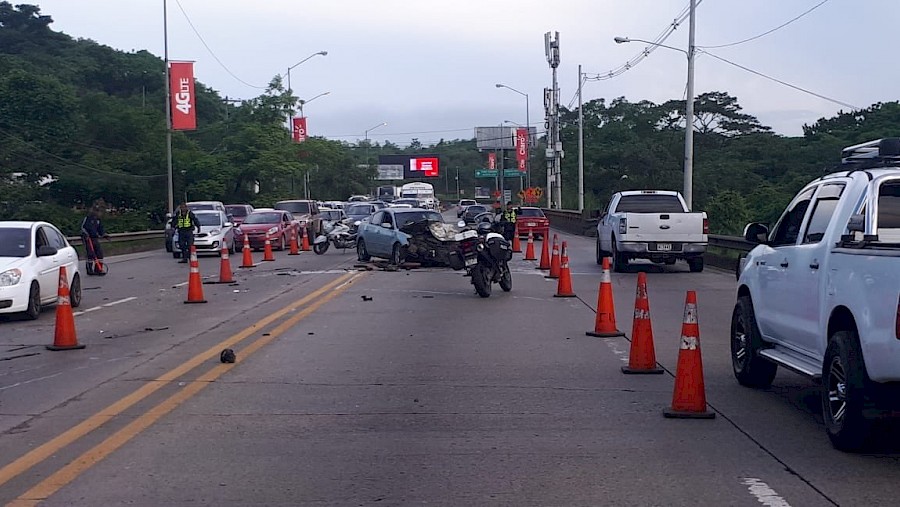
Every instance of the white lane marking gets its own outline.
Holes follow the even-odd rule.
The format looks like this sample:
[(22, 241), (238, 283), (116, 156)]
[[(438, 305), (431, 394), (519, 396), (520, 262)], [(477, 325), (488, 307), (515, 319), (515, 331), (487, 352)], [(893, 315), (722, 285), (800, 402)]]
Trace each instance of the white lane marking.
[(618, 358), (623, 362), (628, 363), (629, 361), (629, 352), (621, 349), (619, 345), (619, 340), (614, 338), (604, 338), (604, 340), (607, 345)]
[(137, 299), (137, 297), (134, 296), (111, 302), (98, 306), (75, 312), (73, 312), (73, 316), (79, 316), (91, 312), (99, 310), (106, 307), (110, 307), (127, 302)]
[(768, 507), (790, 507), (790, 504), (775, 491), (764, 482), (756, 478), (744, 478), (741, 483), (748, 487), (750, 494), (757, 498), (758, 502)]
[(111, 302), (104, 304), (103, 307), (109, 307), (113, 306), (130, 301), (137, 299), (137, 297), (131, 296), (133, 297), (124, 298), (124, 299)]

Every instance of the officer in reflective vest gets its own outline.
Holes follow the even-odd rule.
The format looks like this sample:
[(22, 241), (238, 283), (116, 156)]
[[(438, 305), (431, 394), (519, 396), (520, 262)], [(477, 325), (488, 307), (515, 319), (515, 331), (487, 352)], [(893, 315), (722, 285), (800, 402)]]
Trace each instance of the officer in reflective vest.
[(194, 229), (200, 232), (200, 223), (196, 216), (188, 207), (186, 203), (181, 203), (178, 209), (172, 219), (172, 227), (178, 231), (178, 246), (181, 251), (182, 257), (179, 263), (187, 263), (190, 255), (190, 246), (194, 244)]
[(515, 226), (517, 218), (517, 213), (513, 205), (512, 201), (508, 201), (505, 210), (501, 216), (501, 222), (503, 225), (503, 234), (504, 238), (511, 242), (515, 233)]

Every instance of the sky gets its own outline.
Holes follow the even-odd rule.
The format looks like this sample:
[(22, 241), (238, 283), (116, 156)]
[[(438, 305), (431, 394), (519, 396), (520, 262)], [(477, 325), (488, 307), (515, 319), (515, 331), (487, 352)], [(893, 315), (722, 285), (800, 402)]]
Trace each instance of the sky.
[[(356, 143), (364, 138), (406, 146), (415, 138), (427, 146), (443, 139), (473, 139), (475, 127), (528, 122), (543, 131), (543, 89), (551, 86), (552, 74), (544, 53), (544, 33), (559, 32), (560, 64), (557, 70), (561, 106), (577, 105), (578, 65), (586, 76), (605, 76), (642, 53), (648, 44), (635, 41), (616, 45), (614, 37), (655, 40), (688, 8), (689, 0), (414, 0), (77, 0), (20, 0), (37, 6), (54, 20), (52, 29), (125, 51), (147, 50), (161, 57), (164, 53), (163, 6), (167, 5), (169, 58), (195, 61), (195, 79), (231, 99), (251, 99), (261, 94), (270, 80), (311, 55), (326, 50), (290, 70), (293, 94), (309, 101), (304, 108), (310, 135)], [(900, 66), (895, 63), (896, 26), (900, 26), (900, 6), (893, 0), (697, 0), (695, 45), (703, 49), (695, 58), (695, 93), (722, 91), (736, 97), (743, 110), (784, 136), (802, 136), (802, 126), (844, 111), (900, 99)], [(615, 78), (585, 81), (582, 100), (625, 98), (630, 102), (684, 99), (687, 74), (688, 23), (686, 19), (656, 50)], [(496, 88), (498, 82), (518, 91)]]

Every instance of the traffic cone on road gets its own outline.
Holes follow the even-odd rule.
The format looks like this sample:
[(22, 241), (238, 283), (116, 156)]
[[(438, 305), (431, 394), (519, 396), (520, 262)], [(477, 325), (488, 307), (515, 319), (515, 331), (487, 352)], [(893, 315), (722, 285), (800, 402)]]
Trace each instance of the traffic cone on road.
[(571, 275), (569, 267), (569, 262), (567, 254), (567, 244), (564, 240), (562, 243), (562, 248), (560, 268), (560, 276), (558, 282), (557, 292), (553, 297), (576, 297), (572, 289)]
[(598, 299), (594, 331), (588, 331), (585, 335), (599, 337), (610, 337), (625, 336), (625, 334), (617, 329), (616, 325), (613, 292), (612, 288), (610, 272), (609, 258), (604, 257), (603, 260), (601, 279), (598, 294)]
[(68, 283), (67, 273), (65, 265), (59, 268), (59, 275), (58, 296), (56, 310), (56, 319), (54, 337), (54, 344), (45, 346), (47, 349), (55, 351), (63, 350), (82, 349), (86, 346), (82, 344), (78, 344), (77, 340), (73, 314), (70, 299), (70, 291)]
[(252, 268), (257, 266), (253, 263), (252, 254), (252, 250), (250, 245), (248, 236), (245, 233), (242, 251), (243, 256), (242, 263), (239, 267), (242, 268)]
[(183, 302), (187, 304), (198, 303), (204, 303), (208, 302), (204, 298), (202, 283), (202, 278), (200, 274), (199, 265), (195, 245), (190, 245), (190, 269), (187, 300)]
[(715, 417), (715, 413), (707, 409), (700, 344), (696, 294), (694, 291), (688, 291), (686, 296), (681, 341), (677, 365), (672, 404), (671, 408), (664, 410), (664, 416), (668, 418), (699, 418), (710, 419)]
[(218, 281), (208, 281), (203, 283), (214, 284), (219, 284), (234, 283), (233, 275), (230, 262), (229, 251), (226, 244), (225, 246), (224, 243), (220, 253), (220, 273)]
[(560, 254), (558, 245), (557, 240), (557, 235), (554, 233), (553, 238), (552, 249), (550, 267), (549, 273), (546, 278), (554, 279), (558, 279), (560, 275)]
[(308, 232), (306, 226), (301, 229), (302, 233), (302, 240), (301, 251), (311, 251), (310, 241), (307, 232)]
[(264, 245), (264, 252), (263, 261), (275, 261), (275, 259), (271, 245), (271, 241), (267, 233)]
[(525, 253), (524, 260), (537, 260), (536, 256), (535, 256), (533, 232), (529, 231), (528, 236), (527, 244)]
[(297, 240), (297, 233), (296, 227), (291, 235), (290, 242), (290, 250), (288, 255), (300, 255), (299, 247)]
[(551, 266), (550, 259), (547, 234), (542, 235), (542, 252), (540, 262), (536, 269), (543, 270), (549, 270)]
[(628, 374), (663, 374), (663, 369), (659, 367), (656, 362), (655, 350), (652, 333), (652, 326), (650, 317), (646, 273), (642, 271), (638, 275), (631, 344), (628, 365), (621, 368), (622, 372)]
[(512, 245), (512, 253), (522, 253), (517, 223), (514, 230), (514, 235)]

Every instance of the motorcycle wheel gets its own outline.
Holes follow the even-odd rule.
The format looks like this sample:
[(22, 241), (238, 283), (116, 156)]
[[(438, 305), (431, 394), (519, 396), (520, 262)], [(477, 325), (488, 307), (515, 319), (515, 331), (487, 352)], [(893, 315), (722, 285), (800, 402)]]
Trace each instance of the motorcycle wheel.
[(501, 277), (499, 283), (500, 287), (504, 292), (508, 292), (512, 290), (512, 279), (510, 270), (507, 264), (505, 262), (501, 268)]
[(478, 295), (483, 298), (491, 297), (491, 279), (489, 270), (480, 264), (477, 264), (472, 271), (472, 282)]
[(325, 254), (329, 247), (329, 245), (328, 241), (318, 243), (314, 243), (313, 247), (313, 251), (317, 254), (320, 255)]

